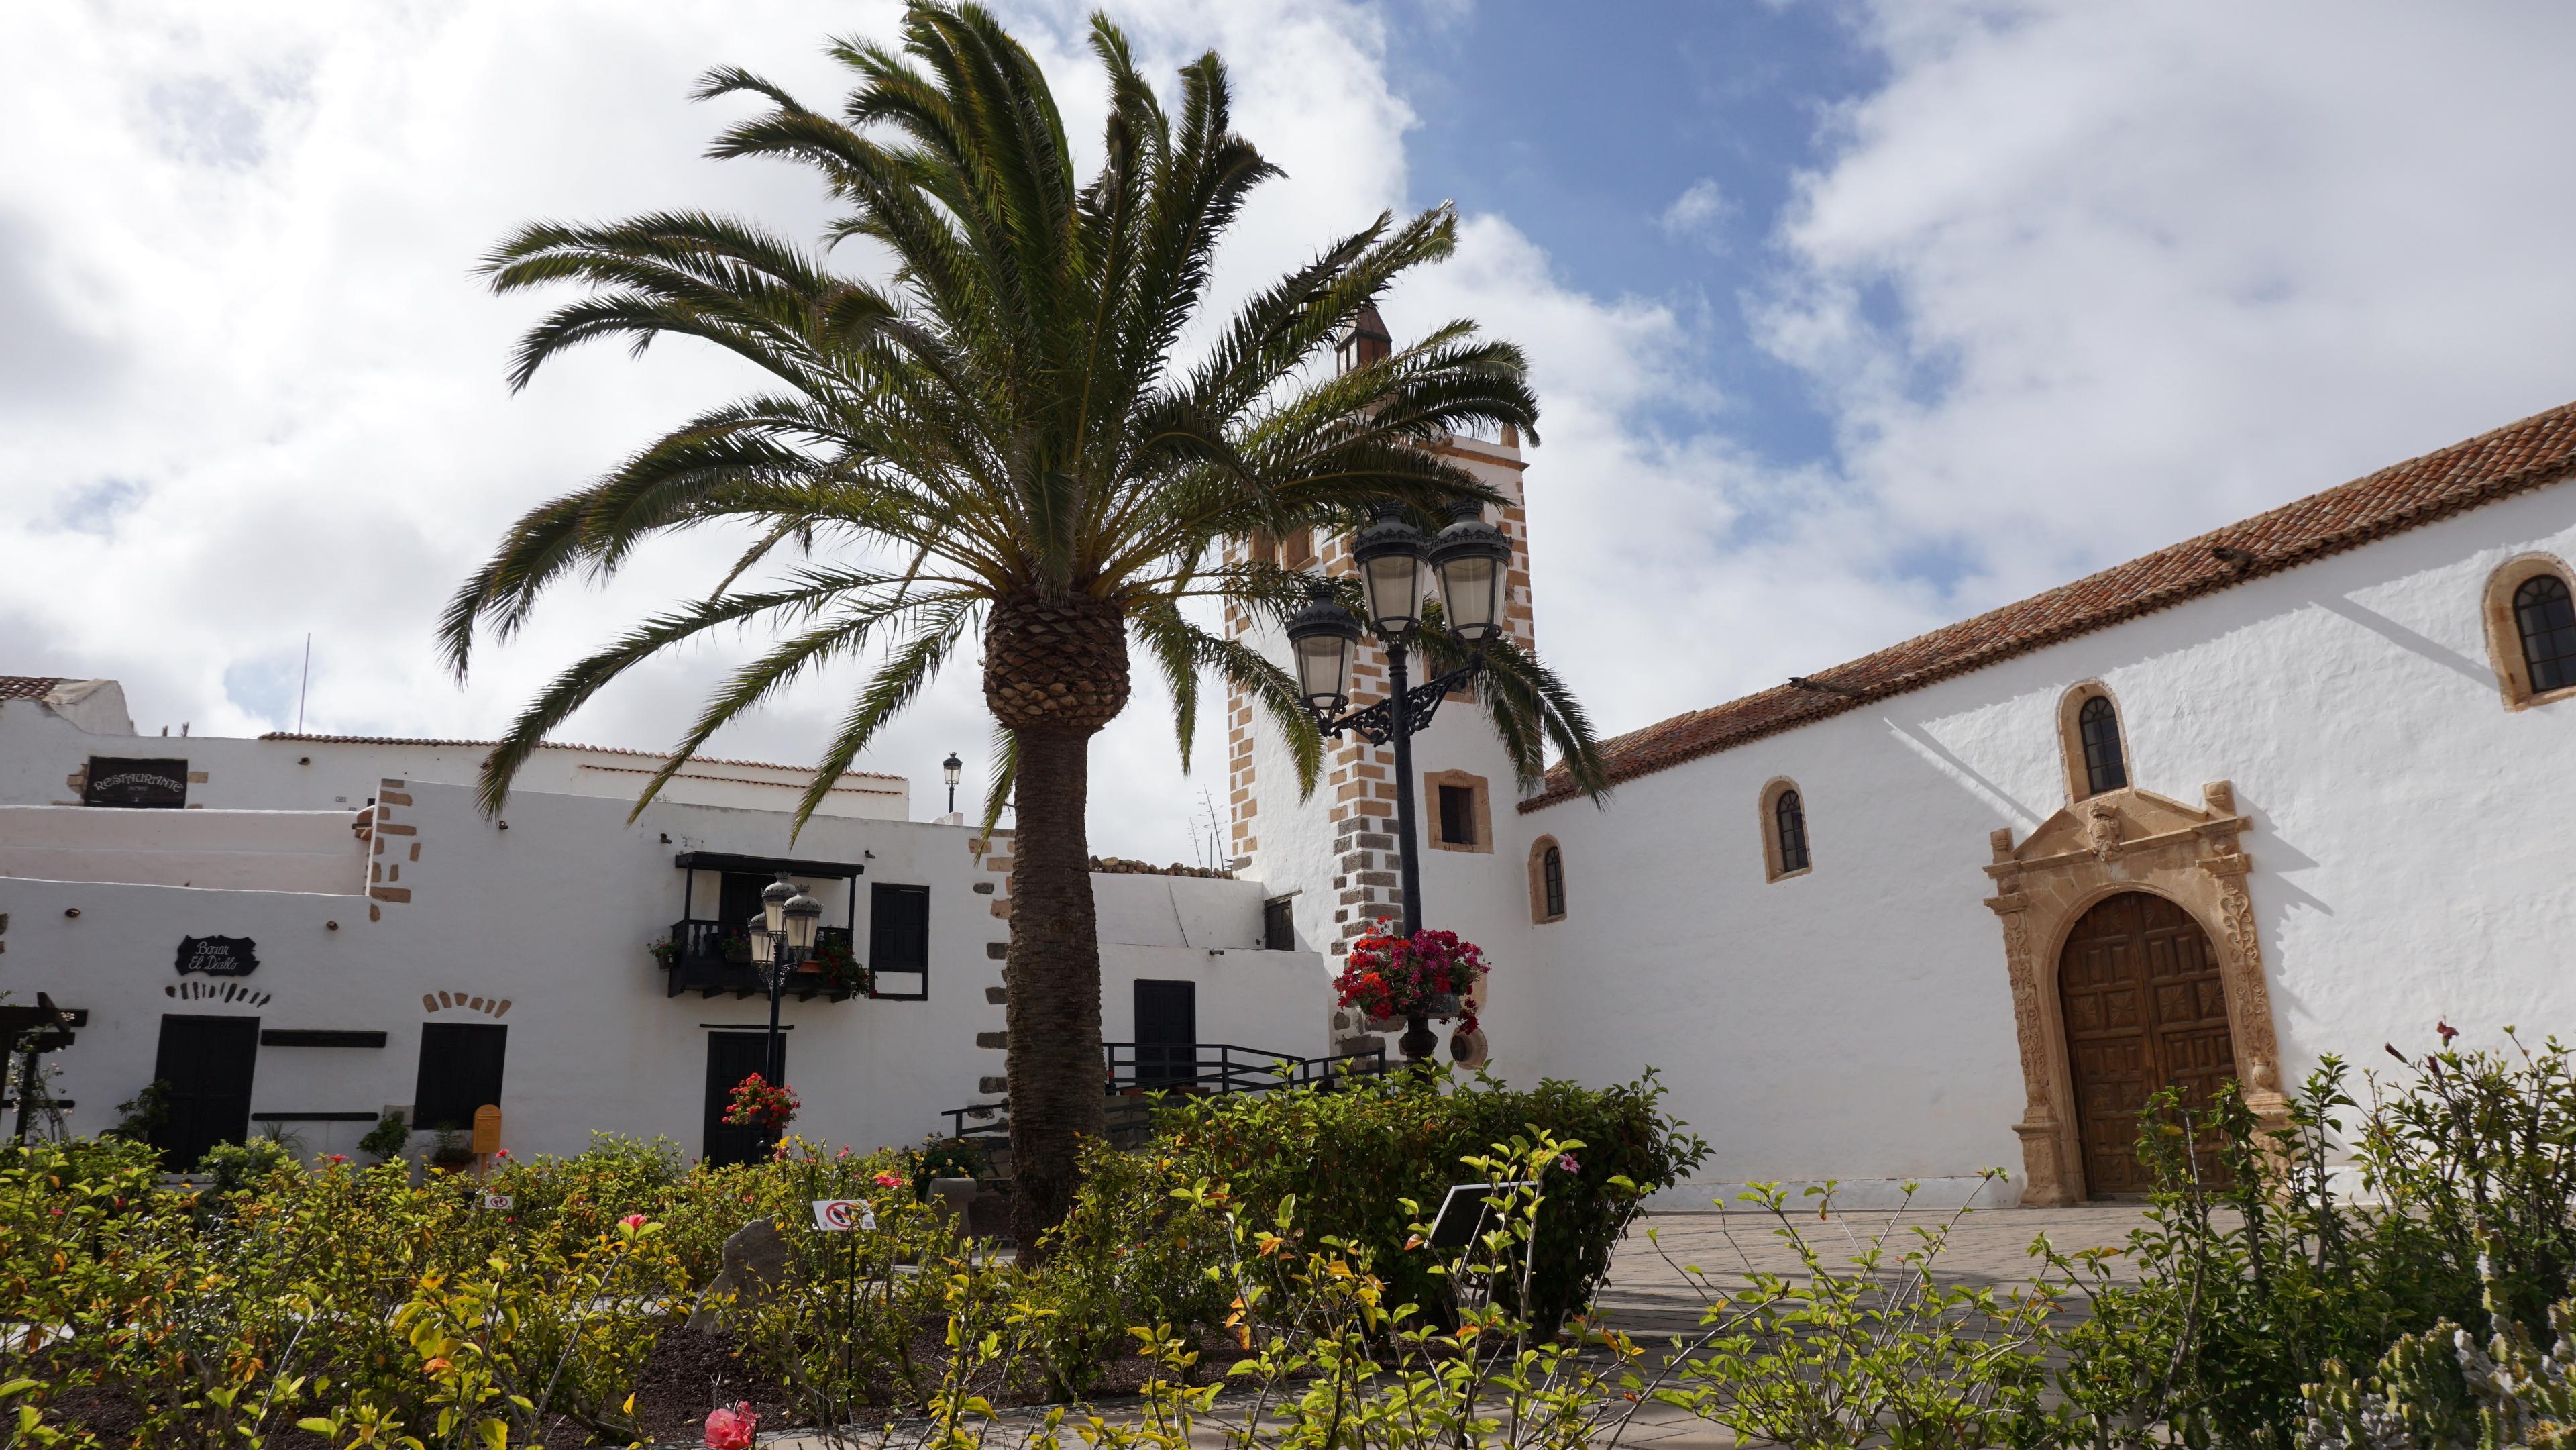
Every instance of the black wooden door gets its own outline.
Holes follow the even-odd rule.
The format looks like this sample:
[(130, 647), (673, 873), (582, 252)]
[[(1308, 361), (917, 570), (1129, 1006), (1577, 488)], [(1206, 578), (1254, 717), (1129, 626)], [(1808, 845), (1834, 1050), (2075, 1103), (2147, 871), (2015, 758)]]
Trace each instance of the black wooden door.
[[(766, 1129), (728, 1125), (724, 1121), (734, 1087), (752, 1073), (768, 1074), (768, 1035), (764, 1032), (721, 1031), (709, 1033), (704, 1128), (704, 1157), (711, 1164), (736, 1164), (756, 1161), (768, 1151), (770, 1141)], [(779, 1050), (781, 1078), (785, 1070), (786, 1038), (782, 1033)]]
[(168, 1085), (168, 1110), (163, 1126), (151, 1138), (172, 1170), (192, 1168), (207, 1150), (218, 1143), (243, 1141), (247, 1135), (258, 1044), (258, 1017), (167, 1014), (162, 1019), (154, 1076)]
[(1194, 982), (1138, 979), (1134, 984), (1134, 1011), (1137, 1071), (1141, 1087), (1168, 1087), (1193, 1083), (1197, 1076), (1197, 1037)]

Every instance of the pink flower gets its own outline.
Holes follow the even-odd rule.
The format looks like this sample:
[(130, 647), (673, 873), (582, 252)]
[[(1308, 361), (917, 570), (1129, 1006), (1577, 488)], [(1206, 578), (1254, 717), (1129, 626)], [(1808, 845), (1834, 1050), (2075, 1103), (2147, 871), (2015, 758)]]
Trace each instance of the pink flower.
[(2446, 1047), (2459, 1034), (2459, 1030), (2442, 1021), (2437, 1019), (2437, 1032)]
[(712, 1450), (747, 1450), (752, 1444), (758, 1418), (747, 1401), (740, 1401), (732, 1409), (720, 1408), (709, 1412), (704, 1425), (705, 1440)]
[(891, 1172), (880, 1171), (874, 1175), (874, 1182), (882, 1189), (895, 1189), (904, 1186), (905, 1180), (898, 1175)]
[(629, 1231), (640, 1231), (647, 1223), (647, 1217), (641, 1213), (631, 1213), (620, 1220), (621, 1227)]
[(1575, 1157), (1571, 1154), (1561, 1154), (1556, 1165), (1564, 1171), (1571, 1173), (1579, 1172), (1579, 1165)]
[(496, 1151), (496, 1157), (502, 1159), (508, 1159), (511, 1155), (507, 1149), (501, 1149)]

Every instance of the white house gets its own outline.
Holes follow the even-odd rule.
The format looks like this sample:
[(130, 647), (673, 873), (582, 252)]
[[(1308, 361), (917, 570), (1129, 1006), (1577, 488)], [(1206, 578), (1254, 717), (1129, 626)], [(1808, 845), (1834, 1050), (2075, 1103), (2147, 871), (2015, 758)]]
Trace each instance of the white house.
[[(716, 1121), (722, 1093), (766, 1060), (768, 1002), (737, 944), (762, 887), (783, 873), (824, 903), (824, 935), (873, 972), (872, 993), (839, 992), (818, 975), (796, 982), (782, 1005), (787, 1079), (804, 1100), (799, 1132), (857, 1146), (917, 1140), (1001, 1091), (1002, 960), (1009, 929), (1008, 836), (984, 848), (959, 820), (909, 821), (903, 780), (851, 774), (791, 845), (788, 828), (803, 772), (745, 761), (697, 761), (630, 825), (631, 796), (658, 757), (580, 748), (544, 751), (498, 819), (478, 812), (470, 785), (487, 744), (280, 735), (253, 740), (132, 736), (122, 714), (78, 716), (55, 705), (62, 681), (0, 680), (0, 761), (0, 990), (85, 1013), (74, 1046), (51, 1056), (73, 1131), (107, 1128), (120, 1102), (157, 1077), (173, 1092), (169, 1138), (181, 1158), (250, 1130), (293, 1135), (314, 1152), (345, 1152), (390, 1108), (424, 1127), (465, 1122), (486, 1102), (503, 1108), (504, 1144), (517, 1153), (578, 1151), (594, 1130), (670, 1137), (690, 1151), (736, 1157), (752, 1140)], [(1267, 948), (1264, 890), (1256, 882), (1129, 870), (1099, 876), (1106, 1035), (1155, 1059), (1206, 1043), (1308, 1057), (1325, 1050), (1327, 1012), (1319, 954)], [(83, 681), (86, 704), (115, 686)]]

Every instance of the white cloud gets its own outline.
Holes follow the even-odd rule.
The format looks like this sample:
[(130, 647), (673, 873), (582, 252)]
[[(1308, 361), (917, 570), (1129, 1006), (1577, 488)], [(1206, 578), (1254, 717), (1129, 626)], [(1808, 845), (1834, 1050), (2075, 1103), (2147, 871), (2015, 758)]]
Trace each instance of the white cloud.
[[(1390, 302), (1397, 330), (1467, 314), (1531, 348), (1547, 416), (1530, 477), (1541, 635), (1607, 726), (1625, 728), (1813, 668), (2575, 395), (2576, 278), (2562, 262), (2576, 202), (2551, 184), (2576, 101), (2555, 75), (2576, 19), (2551, 8), (2427, 11), (2397, 5), (2105, 8), (1890, 4), (1861, 28), (1888, 60), (1888, 83), (1830, 118), (1835, 148), (1771, 243), (1777, 271), (1746, 309), (1760, 342), (1805, 372), (1841, 444), (1834, 463), (1782, 468), (1747, 447), (1751, 424), (1704, 374), (1706, 319), (1633, 297), (1587, 295), (1502, 215), (1470, 218), (1459, 257)], [(518, 222), (697, 204), (811, 236), (827, 207), (795, 171), (698, 158), (727, 109), (681, 99), (704, 65), (739, 61), (820, 99), (843, 86), (816, 43), (824, 31), (890, 36), (894, 6), (882, 0), (830, 15), (786, 3), (658, 12), (648, 27), (617, 6), (465, 4), (333, 15), (290, 7), (0, 9), (0, 49), (47, 58), (0, 89), (0, 125), (23, 140), (0, 175), (0, 539), (1, 669), (122, 676), (142, 722), (246, 732), (279, 724), (286, 661), (315, 633), (312, 724), (333, 729), (488, 735), (550, 671), (627, 620), (705, 583), (722, 541), (676, 541), (610, 589), (566, 592), (459, 692), (437, 671), (428, 636), (440, 603), (511, 519), (742, 380), (725, 361), (680, 347), (572, 358), (513, 399), (500, 382), (509, 344), (544, 302), (486, 297), (470, 269)], [(1235, 68), (1239, 125), (1290, 171), (1248, 213), (1223, 278), (1246, 287), (1405, 198), (1406, 107), (1385, 89), (1384, 32), (1358, 3), (1258, 7), (1157, 0), (1121, 14), (1158, 73), (1215, 44)], [(1137, 701), (1098, 747), (1096, 848), (1184, 860), (1201, 789), (1219, 781), (1210, 710), (1196, 780), (1178, 776), (1165, 704), (1141, 674)], [(571, 739), (665, 743), (737, 645), (721, 641), (645, 671), (573, 722)], [(980, 764), (987, 730), (972, 667), (961, 663), (874, 762), (929, 782), (950, 747)], [(1087, 148), (1100, 106), (1075, 4), (1022, 16)], [(796, 760), (816, 749), (846, 675), (740, 727), (724, 748)], [(1728, 199), (1678, 166), (1669, 224), (1709, 235)]]
[(1723, 226), (1739, 210), (1713, 179), (1703, 177), (1683, 191), (1660, 217), (1660, 227), (1668, 237), (1677, 241), (1689, 241), (1720, 253), (1727, 249)]

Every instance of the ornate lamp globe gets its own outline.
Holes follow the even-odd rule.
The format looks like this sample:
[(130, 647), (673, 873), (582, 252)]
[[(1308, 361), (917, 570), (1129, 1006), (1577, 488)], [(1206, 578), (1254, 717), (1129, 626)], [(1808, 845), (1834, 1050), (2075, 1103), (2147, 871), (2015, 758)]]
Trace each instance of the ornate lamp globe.
[(1407, 637), (1419, 623), (1424, 569), (1429, 543), (1421, 531), (1404, 520), (1397, 505), (1382, 505), (1378, 519), (1358, 534), (1352, 547), (1372, 628), (1384, 639)]
[(1290, 646), (1299, 693), (1311, 710), (1326, 714), (1339, 710), (1349, 699), (1355, 652), (1363, 631), (1360, 622), (1336, 601), (1330, 585), (1317, 583), (1309, 587), (1309, 603), (1289, 618), (1284, 629)]
[(962, 768), (962, 761), (953, 751), (942, 763), (945, 784), (952, 788), (959, 784)]
[(1446, 621), (1453, 632), (1471, 644), (1484, 644), (1501, 634), (1511, 546), (1507, 535), (1483, 519), (1481, 502), (1464, 500), (1452, 506), (1456, 518), (1429, 547), (1429, 562), (1438, 582)]
[(784, 908), (791, 898), (799, 894), (797, 886), (782, 875), (761, 892), (764, 930), (771, 935), (782, 933), (785, 929)]
[(765, 910), (752, 916), (747, 925), (747, 938), (753, 965), (765, 973), (773, 963), (776, 939), (768, 928), (768, 914)]
[(783, 906), (782, 913), (785, 918), (786, 946), (798, 961), (810, 956), (816, 943), (823, 906), (819, 900), (799, 890)]

